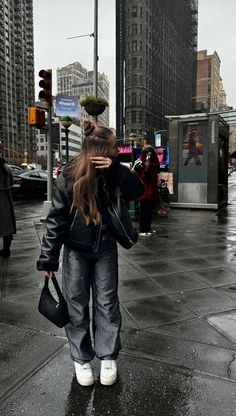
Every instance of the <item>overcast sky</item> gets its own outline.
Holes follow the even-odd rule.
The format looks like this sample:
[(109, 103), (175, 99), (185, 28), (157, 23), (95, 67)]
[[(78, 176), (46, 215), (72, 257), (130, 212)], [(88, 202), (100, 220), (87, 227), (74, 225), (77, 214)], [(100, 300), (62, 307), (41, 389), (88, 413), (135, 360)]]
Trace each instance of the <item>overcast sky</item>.
[[(93, 38), (89, 37), (67, 40), (66, 37), (92, 33), (94, 21), (93, 16), (93, 8), (94, 0), (34, 0), (34, 24), (36, 93), (38, 93), (38, 71), (43, 68), (53, 68), (53, 94), (56, 94), (56, 68), (78, 61), (89, 70), (93, 69)], [(235, 25), (236, 15), (236, 0), (199, 0), (199, 33), (198, 50), (207, 49), (209, 53), (217, 52), (221, 60), (221, 74), (227, 95), (227, 104), (236, 107), (236, 89), (235, 85), (236, 59), (235, 49), (236, 29)], [(99, 0), (99, 18), (98, 35), (99, 45), (99, 72), (106, 72), (110, 82), (110, 125), (115, 127), (115, 0)]]

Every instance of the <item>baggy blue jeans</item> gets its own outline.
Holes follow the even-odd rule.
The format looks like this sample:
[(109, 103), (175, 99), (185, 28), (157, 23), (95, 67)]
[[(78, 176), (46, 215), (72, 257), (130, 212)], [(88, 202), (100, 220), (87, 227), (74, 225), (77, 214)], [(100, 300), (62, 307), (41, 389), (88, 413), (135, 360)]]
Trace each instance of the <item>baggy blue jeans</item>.
[[(121, 348), (120, 336), (121, 318), (118, 295), (118, 266), (117, 243), (110, 234), (107, 232), (102, 235), (100, 245), (99, 254), (97, 259), (91, 254), (72, 249), (67, 246), (64, 247), (63, 261), (62, 290), (67, 302), (70, 322), (65, 329), (69, 343), (72, 360), (81, 363), (91, 361), (95, 355), (100, 359), (116, 359)], [(92, 344), (90, 330), (90, 316), (89, 311), (90, 289), (92, 289), (93, 329), (94, 347)]]

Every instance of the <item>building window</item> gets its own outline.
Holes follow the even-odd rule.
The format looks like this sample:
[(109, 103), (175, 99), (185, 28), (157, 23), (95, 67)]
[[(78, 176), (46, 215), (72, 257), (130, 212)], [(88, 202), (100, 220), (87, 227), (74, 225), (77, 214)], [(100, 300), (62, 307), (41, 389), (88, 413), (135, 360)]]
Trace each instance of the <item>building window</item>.
[(137, 34), (137, 24), (135, 23), (133, 24), (132, 25), (132, 34)]
[(132, 69), (137, 68), (137, 57), (133, 57), (132, 60)]
[(137, 103), (137, 96), (136, 92), (134, 93), (132, 93), (132, 105), (136, 105)]
[(137, 41), (135, 40), (136, 41), (132, 41), (132, 51), (137, 51)]
[(136, 123), (136, 111), (131, 111), (131, 123), (134, 124)]
[(132, 17), (137, 17), (137, 6), (132, 6)]
[(136, 86), (137, 84), (137, 74), (132, 74), (132, 86)]

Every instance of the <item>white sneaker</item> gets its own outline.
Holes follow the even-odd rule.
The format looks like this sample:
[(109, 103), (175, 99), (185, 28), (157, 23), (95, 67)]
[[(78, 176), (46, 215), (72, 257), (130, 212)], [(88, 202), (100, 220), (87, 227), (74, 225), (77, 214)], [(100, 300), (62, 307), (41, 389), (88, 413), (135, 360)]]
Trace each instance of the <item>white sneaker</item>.
[(105, 386), (111, 385), (115, 383), (117, 378), (117, 368), (116, 361), (114, 360), (101, 360), (101, 366), (100, 381), (102, 385), (107, 385)]
[(149, 235), (149, 233), (144, 233), (140, 232), (139, 235), (141, 237), (145, 237)]
[(148, 232), (148, 235), (154, 235), (158, 232), (155, 230), (150, 230), (152, 231)]
[(94, 379), (90, 363), (88, 362), (89, 363), (80, 364), (76, 362), (74, 362), (76, 375), (78, 383), (83, 386), (89, 386), (93, 384), (94, 384)]

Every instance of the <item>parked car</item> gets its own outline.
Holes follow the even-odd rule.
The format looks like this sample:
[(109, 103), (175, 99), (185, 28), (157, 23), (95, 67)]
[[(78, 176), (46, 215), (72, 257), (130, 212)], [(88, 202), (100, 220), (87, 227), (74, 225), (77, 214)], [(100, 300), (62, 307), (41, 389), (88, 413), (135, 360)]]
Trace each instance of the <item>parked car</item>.
[(8, 165), (10, 169), (14, 172), (15, 171), (22, 171), (24, 170), (20, 167), (16, 165)]
[(36, 195), (37, 194), (41, 195), (46, 193), (47, 191), (47, 174), (43, 171), (31, 170), (33, 171), (25, 171), (16, 176), (13, 176), (14, 181), (13, 190), (14, 192), (23, 193), (27, 195), (32, 194)]

